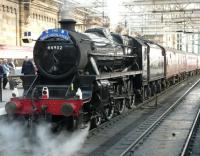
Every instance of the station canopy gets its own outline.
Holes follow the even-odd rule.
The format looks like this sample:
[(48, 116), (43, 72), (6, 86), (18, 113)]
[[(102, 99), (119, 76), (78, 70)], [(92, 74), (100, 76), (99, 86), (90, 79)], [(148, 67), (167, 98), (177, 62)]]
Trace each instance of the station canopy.
[(88, 1), (82, 0), (63, 0), (65, 4), (74, 4), (68, 7), (86, 8), (96, 10), (96, 13), (89, 16), (94, 16), (109, 17), (110, 21), (110, 26), (114, 27), (118, 25), (122, 25), (128, 29), (137, 32), (145, 34), (158, 33), (189, 33), (198, 34), (200, 31), (200, 0), (86, 0)]

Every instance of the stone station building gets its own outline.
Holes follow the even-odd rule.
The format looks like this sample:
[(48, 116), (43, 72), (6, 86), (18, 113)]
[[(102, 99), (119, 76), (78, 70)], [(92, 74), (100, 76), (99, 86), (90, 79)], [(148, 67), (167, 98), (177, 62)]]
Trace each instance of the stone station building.
[(14, 45), (18, 46), (22, 46), (24, 43), (22, 42), (22, 38), (27, 38), (28, 37), (33, 38), (38, 37), (41, 32), (42, 31), (48, 28), (53, 28), (58, 27), (59, 11), (59, 7), (62, 3), (61, 1), (57, 0), (0, 0), (0, 33), (1, 35), (0, 40), (0, 44)]

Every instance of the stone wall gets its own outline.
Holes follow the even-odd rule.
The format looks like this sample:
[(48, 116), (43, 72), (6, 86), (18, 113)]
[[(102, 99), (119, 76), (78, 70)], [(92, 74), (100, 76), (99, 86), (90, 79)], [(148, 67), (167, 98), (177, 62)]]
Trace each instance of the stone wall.
[(9, 1), (7, 0), (0, 0), (0, 34), (0, 44), (4, 44), (17, 45), (19, 44), (18, 40), (19, 34), (19, 7), (18, 0)]
[(22, 38), (26, 37), (28, 37), (24, 35), (30, 34), (32, 36), (27, 36), (34, 39), (37, 39), (41, 33), (43, 31), (50, 28), (54, 28), (58, 27), (58, 13), (59, 11), (58, 6), (55, 5), (57, 4), (51, 3), (48, 1), (34, 0), (32, 3), (28, 4), (22, 4), (20, 5), (21, 9), (21, 24)]
[(58, 27), (58, 23), (59, 15), (58, 17), (60, 3), (57, 2), (59, 1), (49, 0), (0, 0), (0, 21), (2, 21), (0, 25), (0, 44), (16, 45), (20, 46), (23, 45), (27, 45), (22, 42), (22, 38), (25, 38), (29, 37), (34, 39), (38, 38), (42, 31), (50, 28), (54, 28)]

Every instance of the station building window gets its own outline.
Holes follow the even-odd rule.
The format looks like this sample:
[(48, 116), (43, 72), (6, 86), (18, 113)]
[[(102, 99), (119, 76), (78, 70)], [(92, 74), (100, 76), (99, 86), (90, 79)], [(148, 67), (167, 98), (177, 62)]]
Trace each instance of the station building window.
[(3, 6), (3, 12), (5, 12), (5, 6), (3, 4), (2, 8)]
[(198, 44), (197, 42), (198, 46), (198, 52), (200, 55), (200, 34), (198, 34), (198, 42), (197, 40)]
[(181, 34), (177, 34), (177, 48), (178, 50), (182, 50), (182, 35)]
[(24, 33), (24, 37), (30, 37), (31, 36), (31, 32), (29, 31), (25, 32)]

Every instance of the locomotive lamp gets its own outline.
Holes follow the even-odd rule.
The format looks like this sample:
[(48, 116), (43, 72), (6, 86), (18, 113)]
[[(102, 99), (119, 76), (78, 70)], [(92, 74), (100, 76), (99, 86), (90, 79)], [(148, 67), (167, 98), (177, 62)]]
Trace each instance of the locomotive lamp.
[(8, 114), (13, 114), (18, 110), (20, 109), (22, 105), (19, 103), (11, 102), (7, 102), (5, 106), (5, 109)]
[(67, 104), (64, 104), (61, 106), (61, 110), (60, 110), (64, 116), (68, 116), (67, 117), (72, 115), (74, 111), (74, 108), (72, 104), (70, 104), (66, 103)]
[(49, 97), (49, 92), (48, 87), (43, 87), (42, 92), (42, 99), (48, 99)]
[(80, 88), (79, 87), (76, 93), (77, 98), (78, 96), (78, 99), (82, 99), (82, 92)]
[(12, 97), (14, 97), (14, 98), (19, 96), (19, 93), (17, 88), (14, 88), (13, 92), (12, 90)]

